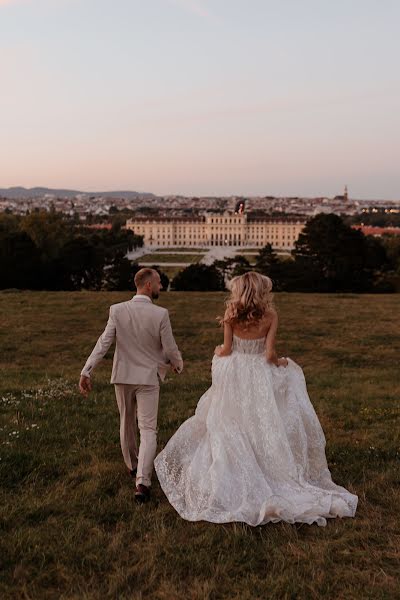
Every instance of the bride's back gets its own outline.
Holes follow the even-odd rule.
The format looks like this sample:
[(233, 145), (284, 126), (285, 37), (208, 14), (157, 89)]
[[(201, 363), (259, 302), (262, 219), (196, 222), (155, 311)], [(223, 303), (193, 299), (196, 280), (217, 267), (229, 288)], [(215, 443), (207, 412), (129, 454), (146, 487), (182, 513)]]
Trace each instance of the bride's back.
[(273, 309), (270, 309), (263, 319), (251, 321), (244, 324), (239, 321), (232, 324), (232, 331), (234, 335), (243, 339), (248, 339), (248, 340), (261, 338), (266, 337), (272, 322), (273, 313)]

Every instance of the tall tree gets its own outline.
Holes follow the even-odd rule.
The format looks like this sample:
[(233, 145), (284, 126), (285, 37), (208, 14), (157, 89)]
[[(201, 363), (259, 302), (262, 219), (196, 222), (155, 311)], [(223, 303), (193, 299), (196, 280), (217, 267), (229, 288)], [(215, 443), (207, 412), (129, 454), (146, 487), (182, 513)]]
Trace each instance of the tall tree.
[(400, 236), (396, 235), (390, 235), (382, 237), (382, 243), (385, 248), (387, 256), (389, 261), (390, 269), (399, 275), (400, 275)]
[(73, 226), (62, 213), (58, 213), (54, 211), (49, 212), (41, 210), (30, 214), (23, 218), (20, 226), (21, 230), (28, 234), (42, 254), (43, 258), (49, 260), (57, 257), (59, 253), (60, 249), (73, 234)]
[(259, 272), (269, 277), (273, 281), (275, 289), (282, 289), (281, 285), (283, 272), (283, 266), (276, 253), (273, 249), (271, 244), (269, 243), (260, 249), (259, 253), (256, 258), (254, 269)]
[(334, 214), (319, 214), (309, 220), (295, 245), (294, 255), (296, 266), (315, 291), (346, 291), (361, 292), (371, 290), (373, 286), (374, 272), (374, 266), (379, 260), (376, 255), (377, 247), (369, 243), (361, 231), (353, 229), (345, 224), (340, 217)]
[(55, 264), (55, 272), (46, 286), (49, 290), (52, 283), (61, 289), (70, 290), (90, 289), (98, 291), (101, 287), (105, 262), (105, 256), (102, 248), (94, 246), (89, 239), (84, 236), (75, 236), (66, 242), (66, 244), (61, 248), (59, 257)]

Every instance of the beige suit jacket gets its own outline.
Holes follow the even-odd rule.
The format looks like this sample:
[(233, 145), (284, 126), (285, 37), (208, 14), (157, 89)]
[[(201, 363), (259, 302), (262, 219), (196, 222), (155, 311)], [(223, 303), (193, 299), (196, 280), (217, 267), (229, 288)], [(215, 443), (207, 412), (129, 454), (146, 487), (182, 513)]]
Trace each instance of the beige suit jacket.
[(173, 336), (168, 310), (154, 304), (149, 297), (138, 294), (129, 301), (116, 304), (111, 306), (108, 321), (104, 331), (98, 340), (81, 373), (86, 376), (90, 376), (93, 370), (104, 356), (115, 339), (116, 343), (111, 379), (111, 383), (146, 385), (153, 385), (158, 384), (158, 375), (163, 381), (168, 369), (171, 365), (180, 371), (183, 367), (182, 357)]

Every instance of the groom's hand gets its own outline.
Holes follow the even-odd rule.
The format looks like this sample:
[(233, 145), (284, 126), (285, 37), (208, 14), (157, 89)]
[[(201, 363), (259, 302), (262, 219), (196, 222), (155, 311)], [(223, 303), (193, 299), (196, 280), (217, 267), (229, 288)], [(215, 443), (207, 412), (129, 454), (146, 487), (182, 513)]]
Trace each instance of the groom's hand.
[(85, 376), (81, 375), (79, 383), (79, 389), (82, 395), (87, 396), (90, 392), (92, 388), (91, 380), (90, 377)]

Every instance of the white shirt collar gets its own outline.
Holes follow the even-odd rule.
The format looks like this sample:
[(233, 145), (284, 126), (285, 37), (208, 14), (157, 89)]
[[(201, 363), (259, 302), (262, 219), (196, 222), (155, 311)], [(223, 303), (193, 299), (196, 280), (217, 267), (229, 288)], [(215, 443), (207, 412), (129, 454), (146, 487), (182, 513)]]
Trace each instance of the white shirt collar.
[(146, 295), (142, 294), (135, 294), (133, 298), (134, 301), (135, 299), (142, 300), (146, 300), (150, 302), (152, 302), (151, 298)]

